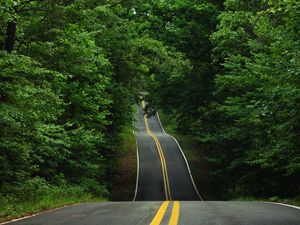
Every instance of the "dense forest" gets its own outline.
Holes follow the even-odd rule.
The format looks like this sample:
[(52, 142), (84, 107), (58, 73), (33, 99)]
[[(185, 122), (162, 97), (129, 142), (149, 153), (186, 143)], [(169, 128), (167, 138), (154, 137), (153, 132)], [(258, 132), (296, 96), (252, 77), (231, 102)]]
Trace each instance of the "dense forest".
[(107, 188), (111, 175), (110, 171), (119, 145), (126, 140), (122, 139), (122, 133), (126, 126), (131, 125), (134, 117), (134, 106), (138, 101), (138, 92), (148, 91), (147, 100), (152, 109), (160, 109), (172, 117), (179, 132), (193, 136), (206, 150), (206, 159), (209, 170), (209, 181), (211, 186), (220, 188), (211, 191), (224, 200), (236, 196), (248, 196), (265, 197), (275, 196), (294, 197), (300, 194), (300, 142), (299, 138), (300, 122), (300, 45), (299, 41), (300, 5), (298, 0), (224, 0), (75, 0), (1, 0), (0, 13), (0, 200), (8, 202), (20, 200), (24, 201), (38, 193), (62, 190), (67, 193), (88, 193), (100, 197), (110, 197)]
[(220, 199), (230, 199), (239, 196), (253, 196), (263, 198), (277, 196), (285, 198), (299, 196), (300, 192), (300, 101), (300, 34), (299, 30), (300, 18), (300, 3), (296, 0), (279, 0), (275, 1), (253, 0), (249, 1), (233, 0), (226, 0), (223, 5), (218, 6), (217, 2), (179, 1), (161, 8), (169, 17), (157, 15), (159, 22), (163, 24), (165, 29), (160, 29), (159, 39), (186, 55), (190, 64), (190, 70), (180, 74), (158, 74), (149, 89), (149, 100), (155, 108), (162, 108), (167, 115), (172, 115), (174, 125), (180, 132), (195, 137), (204, 149), (207, 167), (209, 171), (208, 187), (214, 187), (204, 191)]

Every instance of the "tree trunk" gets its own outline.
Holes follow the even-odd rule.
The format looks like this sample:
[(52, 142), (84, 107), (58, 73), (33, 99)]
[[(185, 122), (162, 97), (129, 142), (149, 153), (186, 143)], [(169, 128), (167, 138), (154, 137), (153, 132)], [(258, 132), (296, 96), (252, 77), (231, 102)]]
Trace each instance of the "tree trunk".
[(7, 26), (6, 41), (5, 46), (5, 50), (10, 53), (12, 52), (14, 48), (14, 44), (16, 39), (16, 24), (17, 26), (16, 22), (12, 21), (10, 22), (8, 22)]

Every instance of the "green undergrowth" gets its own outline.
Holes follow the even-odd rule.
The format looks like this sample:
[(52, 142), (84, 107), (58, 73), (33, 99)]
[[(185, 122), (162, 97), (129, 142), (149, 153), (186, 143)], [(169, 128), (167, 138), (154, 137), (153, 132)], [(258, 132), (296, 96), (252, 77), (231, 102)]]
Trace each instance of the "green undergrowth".
[[(100, 201), (104, 201), (106, 200), (100, 197), (96, 197), (86, 191), (83, 187), (75, 186), (52, 186), (48, 185), (39, 178), (36, 181), (35, 185), (31, 185), (27, 184), (22, 187), (16, 188), (19, 190), (14, 190), (14, 194), (9, 194), (0, 196), (0, 222), (7, 221), (16, 218), (56, 208), (64, 206), (78, 203)], [(37, 184), (38, 182), (38, 186), (34, 186)]]
[(122, 139), (121, 144), (116, 150), (116, 156), (115, 165), (112, 171), (112, 180), (110, 183), (110, 192), (111, 200), (116, 201), (132, 201), (134, 196), (135, 189), (136, 183), (137, 160), (136, 153), (136, 143), (135, 136), (133, 132), (133, 124), (128, 124), (123, 130), (121, 137)]

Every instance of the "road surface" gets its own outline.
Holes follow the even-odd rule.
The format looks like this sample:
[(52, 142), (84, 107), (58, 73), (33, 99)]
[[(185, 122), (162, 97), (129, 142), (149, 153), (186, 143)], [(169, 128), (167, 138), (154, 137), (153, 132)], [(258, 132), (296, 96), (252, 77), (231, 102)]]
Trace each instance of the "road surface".
[[(142, 201), (173, 200), (179, 200), (190, 201), (201, 200), (201, 198), (193, 183), (187, 163), (179, 146), (174, 138), (166, 134), (163, 129), (157, 115), (153, 116), (149, 118), (145, 116), (142, 108), (139, 108), (136, 119), (135, 127), (139, 156), (139, 176), (135, 201)], [(162, 167), (165, 171), (165, 177), (162, 169)]]
[[(162, 203), (163, 202), (131, 202), (97, 203), (89, 203), (65, 208), (26, 219), (17, 222), (9, 223), (12, 225), (145, 225), (168, 224), (171, 216), (174, 202), (170, 202), (167, 208), (164, 216), (161, 222), (155, 221), (151, 223)], [(300, 225), (300, 210), (284, 206), (269, 203), (255, 202), (223, 202), (189, 201), (185, 202), (183, 200), (180, 204), (180, 212), (177, 224), (182, 225)]]
[(142, 109), (140, 108), (137, 116), (135, 133), (137, 138), (139, 161), (139, 173), (135, 198), (133, 202), (122, 202), (88, 203), (67, 207), (44, 213), (31, 217), (9, 223), (11, 225), (150, 225), (248, 225), (300, 225), (300, 208), (271, 203), (259, 202), (219, 202), (201, 201), (201, 197), (198, 193), (193, 183), (187, 163), (181, 150), (175, 139), (165, 133), (156, 114), (150, 118), (145, 117)]

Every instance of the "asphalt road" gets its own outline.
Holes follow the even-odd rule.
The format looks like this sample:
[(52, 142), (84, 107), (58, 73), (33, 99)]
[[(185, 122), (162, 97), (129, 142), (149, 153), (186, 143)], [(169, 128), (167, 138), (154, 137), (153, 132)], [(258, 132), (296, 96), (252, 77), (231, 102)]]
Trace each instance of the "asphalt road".
[(161, 125), (157, 115), (150, 118), (145, 118), (142, 109), (140, 108), (137, 116), (135, 133), (137, 138), (139, 158), (139, 173), (136, 192), (135, 201), (131, 202), (122, 202), (88, 203), (67, 207), (44, 213), (32, 217), (8, 223), (12, 225), (149, 225), (178, 225), (293, 225), (300, 225), (300, 208), (294, 208), (289, 206), (262, 202), (219, 202), (201, 201), (201, 198), (193, 184), (187, 164), (179, 146), (173, 138), (165, 133)]
[[(136, 128), (135, 133), (137, 140), (139, 156), (139, 177), (135, 201), (180, 200), (190, 201), (201, 200), (201, 198), (198, 194), (196, 189), (193, 184), (187, 164), (178, 144), (176, 143), (175, 139), (164, 132), (157, 115), (153, 116), (149, 118), (145, 117), (143, 109), (139, 108), (136, 119), (135, 128)], [(153, 136), (156, 137), (160, 145), (165, 159), (168, 176), (168, 180), (171, 198), (166, 198), (164, 188), (164, 178), (162, 173), (160, 156)], [(148, 131), (146, 125), (148, 122)]]
[[(218, 202), (194, 201), (188, 202), (180, 202), (180, 212), (179, 219), (177, 224), (182, 225), (300, 225), (300, 210), (291, 208), (284, 206), (269, 203), (255, 202)], [(162, 202), (153, 202), (126, 202), (104, 203), (89, 203), (65, 208), (16, 222), (10, 223), (12, 225), (150, 225), (155, 215)], [(173, 202), (171, 202), (168, 207), (161, 223), (152, 223), (153, 224), (168, 224), (172, 213)]]

